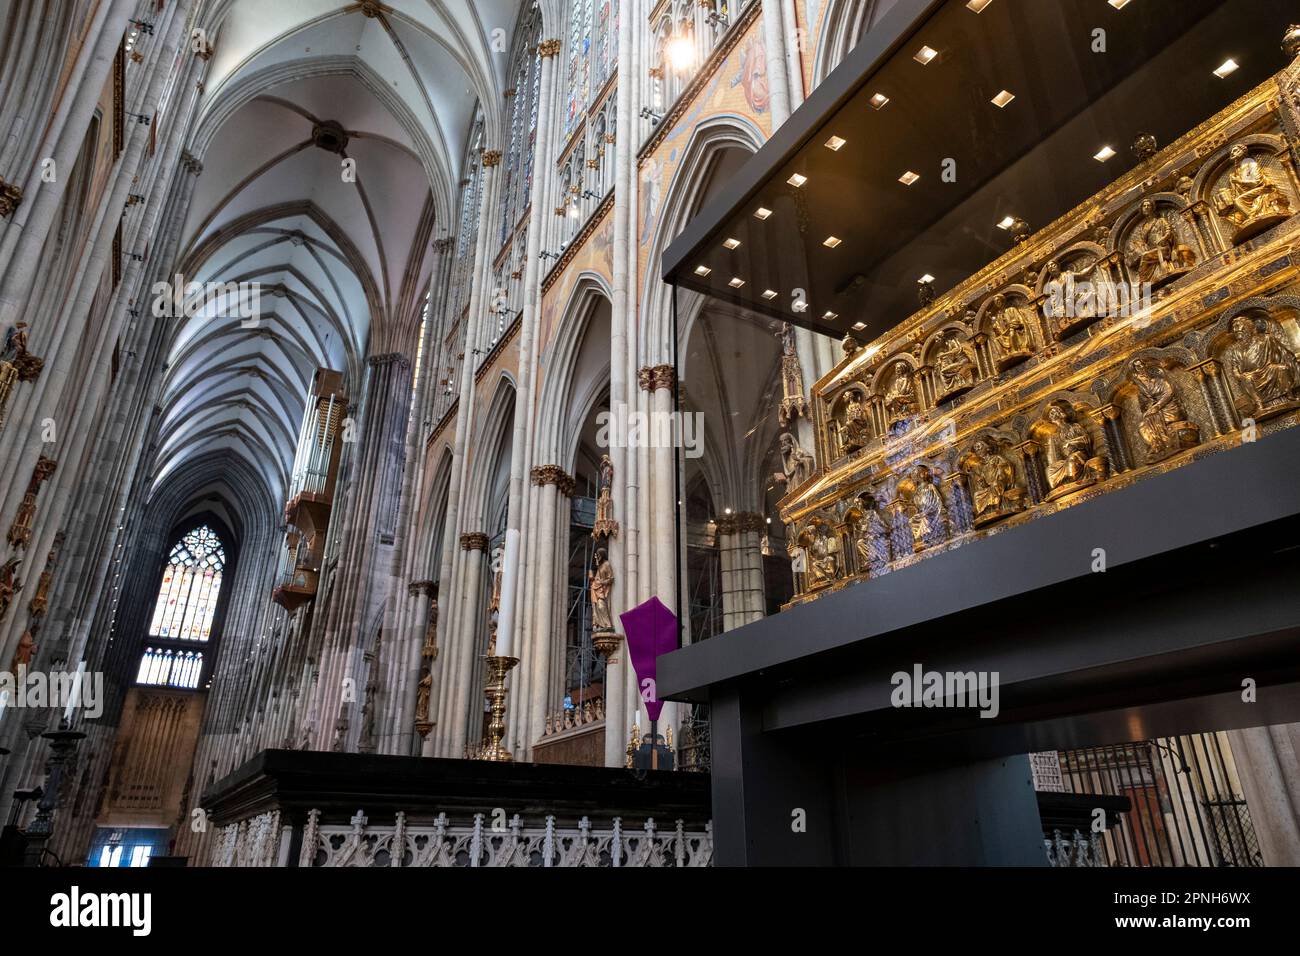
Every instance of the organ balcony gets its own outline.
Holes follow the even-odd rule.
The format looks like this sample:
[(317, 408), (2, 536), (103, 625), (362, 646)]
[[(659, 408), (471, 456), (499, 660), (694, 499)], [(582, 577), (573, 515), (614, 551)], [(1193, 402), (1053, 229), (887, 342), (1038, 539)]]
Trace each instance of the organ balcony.
[(342, 447), (341, 435), (347, 404), (342, 387), (342, 372), (320, 368), (315, 376), (298, 443), (288, 500), (285, 508), (286, 536), (272, 599), (291, 612), (314, 596), (318, 585)]

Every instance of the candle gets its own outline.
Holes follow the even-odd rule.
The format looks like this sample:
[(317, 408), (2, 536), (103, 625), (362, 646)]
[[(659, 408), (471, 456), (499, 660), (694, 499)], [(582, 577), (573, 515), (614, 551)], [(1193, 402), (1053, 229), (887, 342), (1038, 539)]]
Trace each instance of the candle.
[(501, 597), (496, 638), (496, 654), (503, 657), (510, 656), (517, 575), (519, 563), (518, 556), (520, 533), (517, 528), (508, 528), (506, 534), (504, 561), (502, 580)]
[(82, 681), (85, 673), (85, 664), (84, 660), (78, 663), (74, 681), (64, 713), (64, 720), (71, 722), (73, 713), (80, 701), (82, 685)]

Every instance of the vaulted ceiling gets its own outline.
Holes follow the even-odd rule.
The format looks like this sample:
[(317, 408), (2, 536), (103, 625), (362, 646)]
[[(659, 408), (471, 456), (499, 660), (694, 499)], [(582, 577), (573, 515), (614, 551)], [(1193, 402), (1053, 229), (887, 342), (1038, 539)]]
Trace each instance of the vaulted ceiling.
[(276, 497), (285, 492), (307, 391), (318, 366), (344, 371), (351, 400), (359, 401), (366, 355), (400, 350), (413, 358), (435, 240), (449, 234), (469, 137), (480, 112), (488, 130), (499, 129), (508, 53), (522, 0), (407, 0), (381, 4), (314, 0), (218, 0), (213, 5), (212, 55), (189, 151), (202, 163), (184, 229), (180, 267), (187, 283), (248, 283), (240, 311), (212, 298), (177, 323), (169, 348), (154, 486), (192, 457), (215, 451), (241, 456), (256, 467)]

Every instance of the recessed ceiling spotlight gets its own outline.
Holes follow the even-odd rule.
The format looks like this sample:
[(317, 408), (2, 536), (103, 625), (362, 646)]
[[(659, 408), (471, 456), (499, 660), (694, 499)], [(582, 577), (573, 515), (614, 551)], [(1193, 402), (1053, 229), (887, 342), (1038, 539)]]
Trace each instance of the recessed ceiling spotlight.
[(1015, 217), (1011, 215), (1006, 216), (996, 224), (999, 229), (1007, 230), (1015, 223)]
[(826, 238), (823, 242), (823, 245), (829, 248), (835, 248), (841, 244), (842, 240), (835, 236), (831, 235)]
[(1116, 155), (1115, 151), (1110, 145), (1105, 145), (1092, 157), (1097, 161), (1104, 162)]
[(1131, 0), (1108, 0), (1109, 5), (1110, 5), (1117, 10), (1122, 10)]
[(1224, 61), (1218, 68), (1213, 71), (1214, 75), (1221, 79), (1225, 78), (1237, 70), (1239, 66), (1234, 59), (1230, 58)]
[(866, 328), (866, 324), (863, 322), (857, 322), (851, 327), (857, 331), (861, 331)]
[(831, 136), (824, 145), (829, 149), (833, 151), (837, 151), (841, 149), (846, 142), (847, 141), (838, 136)]
[(729, 250), (733, 250), (737, 248), (741, 245), (740, 241), (734, 238), (727, 238), (722, 245)]
[(703, 277), (707, 277), (711, 272), (711, 268), (703, 265), (699, 265), (694, 270), (696, 275)]
[(754, 217), (760, 220), (767, 220), (772, 214), (772, 210), (764, 207), (759, 207), (754, 213)]
[(899, 178), (898, 181), (909, 186), (919, 179), (919, 174), (909, 170), (904, 172)]
[(797, 173), (794, 173), (788, 178), (787, 183), (797, 188), (802, 186), (807, 182), (807, 177)]
[(938, 51), (926, 45), (924, 45), (914, 54), (913, 59), (922, 65), (926, 65), (938, 55)]
[(768, 289), (762, 293), (762, 298), (769, 301), (775, 298), (778, 294), (776, 291)]
[(969, 0), (966, 4), (967, 8), (976, 13), (981, 13), (993, 0)]
[(935, 277), (927, 273), (918, 279), (918, 283), (923, 284), (933, 282)]
[(823, 319), (827, 321), (832, 321), (838, 317), (838, 313), (829, 310), (823, 314)]
[(745, 280), (738, 277), (733, 277), (728, 284), (733, 288), (740, 288), (745, 284)]
[(874, 109), (878, 110), (884, 107), (889, 101), (889, 97), (881, 93), (877, 92), (870, 97), (869, 102)]
[(999, 108), (1005, 108), (1015, 97), (1016, 95), (1004, 89), (992, 98), (991, 102)]

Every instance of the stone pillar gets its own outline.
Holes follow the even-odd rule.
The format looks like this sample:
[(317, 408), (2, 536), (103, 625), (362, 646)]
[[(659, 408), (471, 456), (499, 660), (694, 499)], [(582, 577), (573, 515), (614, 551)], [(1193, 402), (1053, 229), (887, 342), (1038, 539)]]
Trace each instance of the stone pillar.
[(1300, 723), (1228, 731), (1231, 750), (1265, 866), (1300, 866)]
[[(461, 366), (451, 473), (449, 481), (439, 580), (444, 582), (447, 646), (441, 662), (435, 665), (430, 710), (435, 726), (421, 748), (425, 756), (447, 756), (453, 746), (450, 734), (461, 690), (455, 683), (455, 662), (460, 649), (454, 638), (458, 633), (464, 592), (462, 566), (466, 555), (455, 547), (469, 460), (469, 445), (474, 426), (471, 414), (476, 388), (474, 363), (467, 358)], [(496, 164), (484, 164), (473, 274), (464, 343), (467, 349), (477, 340), (485, 311), (482, 306), (490, 256), (488, 251), (497, 191)], [(461, 756), (457, 748), (453, 756)]]
[[(356, 705), (347, 710), (359, 715), (362, 689), (368, 682), (368, 666), (362, 655), (369, 651), (377, 638), (376, 622), (382, 622), (380, 611), (388, 596), (405, 454), (405, 433), (410, 404), (411, 363), (403, 354), (391, 353), (368, 358), (369, 373), (353, 476), (346, 501), (352, 505), (345, 516), (336, 505), (330, 524), (343, 519), (345, 547), (339, 556), (325, 628), (327, 646), (334, 648), (341, 678), (351, 677)], [(345, 750), (355, 746), (360, 720), (351, 720), (339, 743)], [(337, 710), (331, 707), (324, 712), (327, 722)], [(325, 683), (328, 693), (336, 689)]]
[(759, 619), (765, 615), (765, 604), (762, 571), (761, 535), (765, 525), (764, 516), (754, 512), (740, 512), (715, 518), (722, 569), (721, 580), (725, 631)]
[[(533, 743), (540, 738), (546, 714), (558, 702), (552, 699), (556, 676), (551, 671), (550, 663), (553, 659), (556, 642), (563, 640), (564, 630), (556, 631), (555, 597), (565, 593), (564, 564), (557, 568), (556, 555), (565, 553), (564, 541), (557, 543), (557, 536), (568, 538), (568, 522), (563, 518), (576, 483), (559, 465), (536, 466), (531, 472), (531, 483), (537, 487), (536, 498), (539, 517), (538, 534), (538, 562), (533, 575), (535, 605), (533, 609), (532, 638), (527, 658), (522, 662), (528, 673), (527, 683), (519, 682), (521, 690), (517, 706), (528, 716), (524, 723), (524, 758), (530, 756)], [(527, 698), (522, 692), (526, 685)]]
[[(676, 371), (672, 365), (662, 364), (651, 368), (651, 423), (657, 437), (651, 449), (650, 491), (651, 519), (647, 529), (652, 537), (649, 548), (653, 561), (654, 576), (652, 593), (675, 614), (679, 613), (677, 580), (678, 552), (677, 530), (682, 516), (675, 494), (675, 472), (678, 466), (675, 426), (668, 443), (658, 440), (663, 434), (656, 423), (670, 420), (673, 409), (673, 392), (676, 382)], [(676, 739), (678, 704), (670, 702), (665, 704), (659, 719), (659, 733), (666, 733), (670, 726)], [(649, 725), (638, 688), (633, 699), (638, 706), (639, 722), (644, 733)], [(635, 673), (631, 676), (635, 687)]]
[[(519, 608), (520, 584), (524, 574), (521, 557), (526, 547), (523, 537), (528, 501), (524, 491), (535, 414), (536, 342), (540, 318), (540, 245), (544, 224), (545, 190), (554, 166), (552, 140), (555, 111), (550, 106), (553, 98), (555, 59), (562, 46), (560, 39), (544, 39), (538, 45), (541, 68), (539, 80), (539, 100), (541, 104), (534, 143), (535, 157), (523, 292), (524, 306), (519, 338), (519, 383), (512, 432), (508, 508), (502, 571), (501, 601), (499, 617), (500, 641), (507, 644), (510, 655), (517, 656), (521, 620), (527, 615), (526, 609)], [(517, 676), (513, 682), (517, 689), (519, 680)]]
[(482, 685), (476, 678), (479, 673), (478, 658), (488, 653), (486, 643), (477, 640), (486, 609), (483, 601), (482, 578), (489, 542), (488, 534), (475, 531), (460, 534), (460, 547), (465, 553), (465, 570), (458, 602), (457, 632), (453, 639), (456, 657), (452, 674), (452, 707), (449, 717), (449, 736), (444, 756), (459, 757), (468, 739), (467, 734), (478, 722), (470, 720), (470, 707), (482, 708)]
[[(133, 4), (127, 0), (104, 0), (99, 5), (85, 45), (76, 60), (60, 105), (46, 130), (39, 157), (54, 158), (56, 170), (71, 170), (110, 73)], [(22, 202), (9, 219), (0, 247), (0, 262), (10, 263), (0, 279), (0, 328), (8, 328), (18, 316), (30, 292), (39, 266), (40, 256), (70, 176), (58, 175), (53, 183), (42, 182), (39, 163), (29, 171)]]
[[(640, 85), (645, 74), (640, 65), (644, 19), (618, 31), (618, 82), (616, 98), (610, 347), (610, 406), (614, 413), (634, 411), (641, 397), (635, 373), (637, 361), (638, 302), (636, 292), (638, 277), (637, 204), (638, 176), (635, 153), (641, 141), (639, 130)], [(621, 528), (619, 536), (610, 542), (609, 556), (615, 577), (610, 603), (615, 612), (638, 604), (642, 528), (646, 527), (639, 517), (639, 450), (617, 442), (608, 450), (615, 469), (614, 516)], [(624, 765), (627, 670), (625, 649), (620, 646), (606, 661), (605, 766)]]

